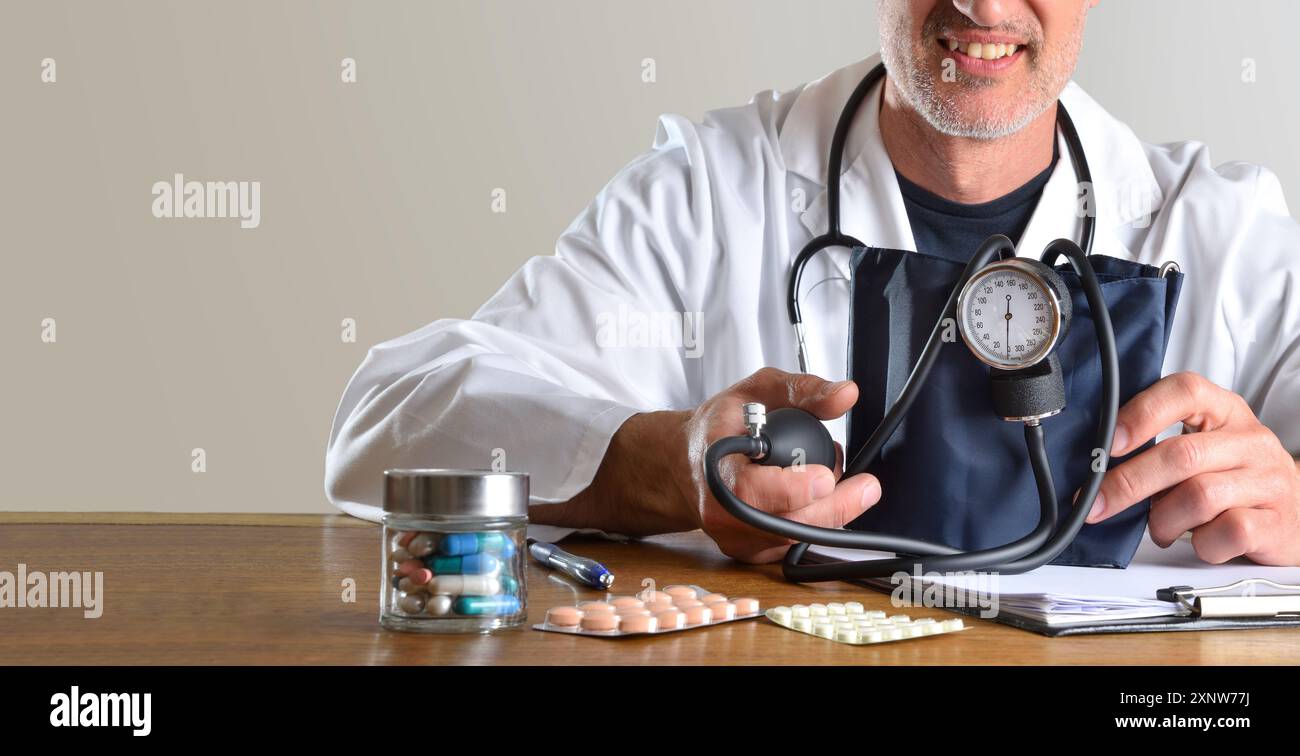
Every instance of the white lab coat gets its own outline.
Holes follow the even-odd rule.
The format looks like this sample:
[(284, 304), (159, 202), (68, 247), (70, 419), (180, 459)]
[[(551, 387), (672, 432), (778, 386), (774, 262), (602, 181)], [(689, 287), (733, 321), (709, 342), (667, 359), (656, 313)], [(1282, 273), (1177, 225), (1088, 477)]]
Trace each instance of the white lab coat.
[[(747, 105), (710, 112), (699, 125), (674, 115), (662, 116), (653, 148), (623, 169), (560, 237), (554, 256), (530, 259), (470, 320), (443, 319), (373, 348), (347, 387), (334, 420), (326, 458), (326, 492), (333, 503), (352, 515), (377, 520), (383, 469), (397, 467), (490, 468), (495, 464), (529, 472), (534, 505), (567, 500), (590, 484), (613, 433), (634, 412), (690, 408), (765, 365), (796, 372), (796, 346), (785, 311), (787, 276), (792, 259), (810, 238), (825, 231), (827, 151), (836, 121), (850, 92), (879, 58), (872, 57), (788, 93), (762, 92)], [(1240, 162), (1214, 167), (1204, 144), (1146, 145), (1072, 82), (1060, 97), (1074, 119), (1093, 172), (1097, 218), (1095, 252), (1155, 265), (1174, 260), (1187, 275), (1164, 368), (1165, 374), (1190, 369), (1242, 395), (1293, 454), (1300, 450), (1300, 228), (1289, 216), (1277, 177), (1263, 168)], [(878, 127), (878, 91), (860, 111), (846, 149), (842, 230), (870, 245), (915, 251), (908, 218)], [(836, 249), (818, 255), (805, 272), (802, 300), (813, 372), (831, 380), (847, 375), (848, 250)], [(1022, 253), (1036, 256), (1055, 237), (1079, 238), (1077, 180), (1063, 142), (1060, 159), (1021, 242)], [(637, 324), (662, 324), (685, 313), (688, 339), (655, 344)], [(843, 443), (843, 420), (828, 425)]]

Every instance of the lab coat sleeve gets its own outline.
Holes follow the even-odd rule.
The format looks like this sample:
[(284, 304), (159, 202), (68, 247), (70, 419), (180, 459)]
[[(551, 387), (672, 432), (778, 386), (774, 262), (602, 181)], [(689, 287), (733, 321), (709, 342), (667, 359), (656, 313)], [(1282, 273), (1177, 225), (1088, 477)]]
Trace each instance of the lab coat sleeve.
[(533, 505), (567, 500), (589, 486), (613, 434), (632, 413), (698, 405), (688, 334), (701, 298), (713, 246), (708, 173), (694, 125), (666, 115), (654, 148), (624, 168), (559, 238), (554, 256), (529, 259), (470, 320), (441, 320), (372, 348), (348, 384), (336, 413), (327, 447), (325, 485), (329, 500), (347, 513), (367, 519), (379, 519), (383, 469), (418, 467), (487, 469), (497, 467), (530, 473)]
[(1280, 181), (1272, 172), (1254, 165), (1234, 164), (1220, 168), (1222, 172), (1242, 171), (1255, 173), (1255, 213), (1249, 215), (1238, 246), (1238, 262), (1228, 273), (1235, 296), (1225, 299), (1224, 316), (1230, 325), (1239, 376), (1237, 389), (1255, 411), (1257, 417), (1278, 436), (1284, 447), (1294, 456), (1300, 456), (1300, 225), (1289, 215)]

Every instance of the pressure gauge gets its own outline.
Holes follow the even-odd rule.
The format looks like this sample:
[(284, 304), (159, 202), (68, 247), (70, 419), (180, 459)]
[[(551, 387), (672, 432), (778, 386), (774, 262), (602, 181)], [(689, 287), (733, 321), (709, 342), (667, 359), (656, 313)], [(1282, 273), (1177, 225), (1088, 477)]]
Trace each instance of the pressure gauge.
[(1070, 295), (1059, 275), (1044, 263), (1026, 258), (1012, 258), (990, 264), (976, 273), (961, 291), (958, 304), (958, 324), (962, 338), (977, 358), (993, 368), (1012, 371), (1031, 367), (1046, 358), (1058, 344), (1068, 326), (1071, 307)]

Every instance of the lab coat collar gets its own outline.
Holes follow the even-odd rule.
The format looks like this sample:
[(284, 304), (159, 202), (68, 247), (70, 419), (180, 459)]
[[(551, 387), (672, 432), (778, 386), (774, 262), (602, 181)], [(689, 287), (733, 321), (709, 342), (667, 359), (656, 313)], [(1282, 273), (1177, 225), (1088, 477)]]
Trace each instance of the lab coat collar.
[[(1162, 205), (1163, 197), (1140, 141), (1127, 126), (1110, 115), (1077, 84), (1071, 81), (1059, 97), (1076, 125), (1092, 174), (1091, 206), (1098, 220), (1094, 252), (1126, 258), (1130, 256), (1115, 233), (1121, 225), (1141, 222)], [(879, 101), (881, 85), (871, 94), (855, 120), (846, 145), (842, 183), (842, 231), (871, 246), (915, 251), (915, 246), (902, 197), (879, 128)], [(828, 151), (837, 120), (851, 92), (881, 58), (877, 54), (806, 85), (793, 104), (780, 132), (780, 149), (786, 169), (822, 186), (822, 190), (800, 217), (804, 225), (814, 236), (826, 232)], [(1063, 137), (1058, 134), (1061, 157), (1021, 241), (1020, 249), (1035, 257), (1048, 242), (1061, 237), (1078, 238), (1082, 214), (1079, 183)]]

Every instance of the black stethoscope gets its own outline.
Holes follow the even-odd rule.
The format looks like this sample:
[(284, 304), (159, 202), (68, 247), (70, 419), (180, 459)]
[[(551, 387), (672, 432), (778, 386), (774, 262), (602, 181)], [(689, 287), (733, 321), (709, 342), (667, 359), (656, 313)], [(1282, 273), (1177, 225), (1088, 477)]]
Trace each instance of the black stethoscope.
[[(887, 534), (819, 527), (794, 522), (755, 508), (735, 496), (721, 476), (719, 464), (724, 456), (742, 453), (758, 464), (788, 467), (798, 464), (834, 465), (836, 454), (832, 437), (819, 420), (801, 409), (785, 408), (768, 413), (760, 404), (744, 405), (745, 435), (719, 439), (705, 451), (705, 477), (715, 498), (731, 515), (751, 526), (798, 542), (787, 551), (782, 569), (787, 578), (800, 582), (888, 577), (899, 571), (924, 572), (993, 571), (1012, 574), (1034, 570), (1058, 556), (1081, 530), (1105, 475), (1106, 464), (1090, 466), (1091, 472), (1062, 528), (1058, 530), (1057, 499), (1040, 420), (1059, 413), (1065, 406), (1064, 381), (1054, 351), (1069, 327), (1071, 294), (1051, 266), (1063, 255), (1078, 275), (1094, 320), (1102, 369), (1102, 396), (1095, 448), (1111, 449), (1119, 403), (1118, 356), (1109, 312), (1088, 256), (1092, 253), (1095, 218), (1084, 215), (1080, 246), (1065, 238), (1050, 243), (1039, 260), (1017, 257), (1011, 240), (997, 235), (984, 242), (961, 274), (899, 396), (844, 471), (845, 477), (866, 471), (914, 403), (937, 360), (948, 324), (953, 322), (973, 355), (990, 366), (994, 408), (1006, 420), (1023, 422), (1029, 460), (1035, 476), (1040, 502), (1040, 523), (1026, 536), (998, 547), (965, 552), (939, 543)], [(828, 160), (828, 231), (809, 242), (796, 257), (789, 276), (788, 313), (797, 338), (800, 371), (808, 370), (805, 334), (798, 294), (804, 268), (815, 255), (830, 247), (862, 248), (868, 246), (841, 231), (840, 223), (840, 184), (845, 146), (853, 120), (865, 99), (887, 73), (883, 63), (870, 71), (851, 95), (837, 123)], [(1041, 327), (1041, 334), (1012, 337), (1012, 297), (1031, 296), (1050, 310), (1051, 319)], [(812, 545), (891, 552), (901, 557), (817, 564), (801, 563), (805, 552)], [(1091, 184), (1091, 175), (1078, 134), (1064, 106), (1058, 103), (1057, 120), (1080, 182)], [(971, 316), (1000, 303), (1004, 292), (1006, 313), (991, 319)], [(1006, 325), (1005, 341), (996, 327)]]

